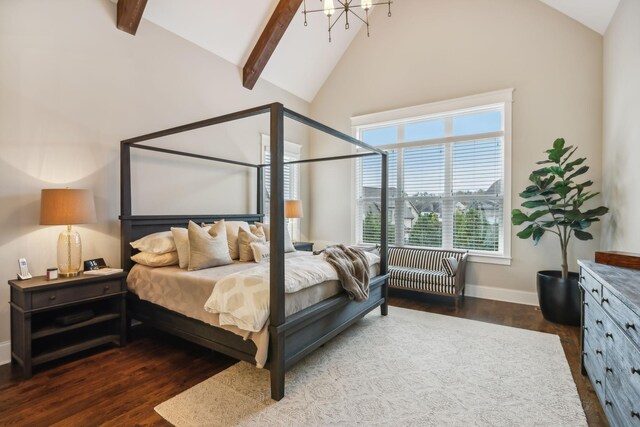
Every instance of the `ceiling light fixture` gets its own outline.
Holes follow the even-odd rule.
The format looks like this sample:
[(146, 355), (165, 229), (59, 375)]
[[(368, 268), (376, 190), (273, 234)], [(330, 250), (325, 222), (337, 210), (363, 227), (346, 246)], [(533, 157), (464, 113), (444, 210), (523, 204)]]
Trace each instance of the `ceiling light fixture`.
[[(331, 42), (331, 31), (334, 26), (343, 15), (345, 16), (345, 29), (349, 29), (349, 14), (353, 15), (365, 24), (367, 29), (367, 35), (369, 38), (369, 10), (376, 5), (388, 5), (388, 17), (391, 17), (391, 5), (394, 1), (388, 0), (389, 1), (375, 2), (372, 0), (361, 0), (359, 4), (353, 4), (355, 0), (320, 0), (323, 5), (323, 9), (308, 10), (306, 7), (306, 0), (304, 0), (303, 12), (304, 16), (304, 25), (307, 26), (307, 13), (322, 12), (328, 17), (328, 22), (329, 42)], [(358, 8), (364, 10), (364, 18), (353, 10)], [(341, 12), (336, 16), (336, 9)], [(339, 3), (337, 9), (336, 7), (335, 2)]]

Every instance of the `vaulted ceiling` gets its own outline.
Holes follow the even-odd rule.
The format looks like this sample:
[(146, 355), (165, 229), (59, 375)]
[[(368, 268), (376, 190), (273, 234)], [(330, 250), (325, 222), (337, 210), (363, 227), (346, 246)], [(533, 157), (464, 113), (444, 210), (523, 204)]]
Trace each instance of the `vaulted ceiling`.
[[(242, 68), (277, 6), (279, 0), (237, 0), (224, 2), (207, 0), (149, 0), (142, 17), (178, 35)], [(312, 101), (362, 26), (362, 23), (352, 20), (350, 30), (344, 30), (342, 23), (338, 23), (332, 32), (332, 42), (328, 43), (327, 20), (323, 13), (308, 14), (308, 26), (304, 27), (304, 19), (300, 9), (294, 17), (262, 73), (262, 78), (308, 101)], [(603, 35), (620, 0), (540, 0)], [(375, 38), (384, 36), (384, 26), (377, 25), (371, 27), (371, 41), (375, 44)], [(308, 8), (319, 6), (320, 0), (307, 0)], [(403, 7), (402, 0), (395, 0), (391, 10)], [(386, 10), (375, 10), (371, 13), (386, 13)]]

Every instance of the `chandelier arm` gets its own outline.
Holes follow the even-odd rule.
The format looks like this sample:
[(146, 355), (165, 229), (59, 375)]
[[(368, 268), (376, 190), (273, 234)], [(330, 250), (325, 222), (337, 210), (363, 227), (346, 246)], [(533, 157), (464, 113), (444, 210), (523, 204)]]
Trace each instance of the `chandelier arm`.
[(350, 10), (351, 14), (353, 14), (355, 16), (366, 25), (368, 25), (368, 24), (367, 20), (366, 20), (362, 18), (356, 13)]
[(343, 9), (340, 14), (334, 19), (332, 24), (330, 25), (329, 30), (330, 32), (338, 21), (339, 21), (340, 17), (345, 14), (345, 11)]

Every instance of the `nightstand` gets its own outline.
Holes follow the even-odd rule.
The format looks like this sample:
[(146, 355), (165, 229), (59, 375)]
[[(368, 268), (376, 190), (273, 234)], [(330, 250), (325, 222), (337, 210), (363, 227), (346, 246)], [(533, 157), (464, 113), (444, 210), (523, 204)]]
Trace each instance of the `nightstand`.
[(301, 251), (313, 251), (313, 242), (295, 242), (293, 244), (296, 250)]
[(126, 272), (102, 276), (85, 275), (48, 281), (42, 276), (27, 280), (10, 280), (11, 336), (12, 363), (16, 362), (22, 365), (25, 379), (31, 377), (33, 367), (53, 360), (108, 343), (112, 343), (121, 346), (125, 344), (126, 332)]

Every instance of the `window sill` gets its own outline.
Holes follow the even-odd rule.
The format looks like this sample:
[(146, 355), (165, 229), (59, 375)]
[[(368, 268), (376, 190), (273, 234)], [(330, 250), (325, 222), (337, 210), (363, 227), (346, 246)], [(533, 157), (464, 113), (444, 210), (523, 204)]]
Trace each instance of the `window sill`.
[(510, 266), (511, 264), (512, 258), (508, 256), (491, 255), (479, 254), (469, 254), (468, 261), (474, 263), (479, 263), (501, 265), (505, 265)]

